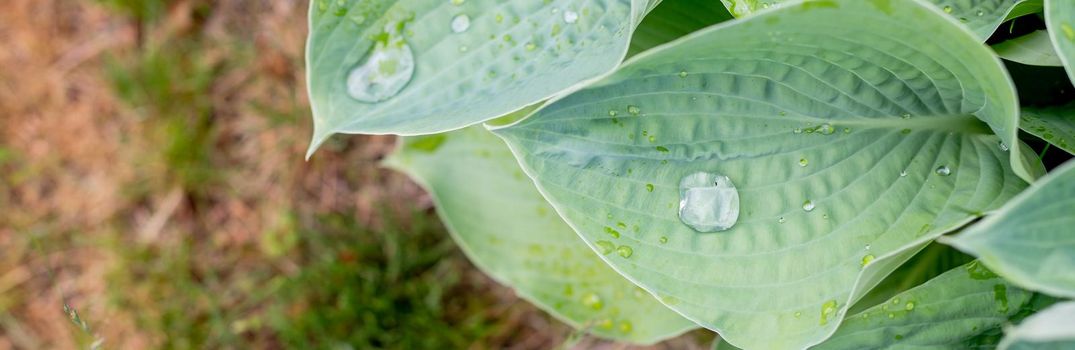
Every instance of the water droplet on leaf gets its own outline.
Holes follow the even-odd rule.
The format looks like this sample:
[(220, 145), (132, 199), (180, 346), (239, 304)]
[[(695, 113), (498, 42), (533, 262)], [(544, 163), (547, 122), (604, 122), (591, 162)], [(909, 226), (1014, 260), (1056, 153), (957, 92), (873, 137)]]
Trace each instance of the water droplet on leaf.
[(618, 255), (619, 255), (624, 258), (628, 258), (633, 255), (633, 249), (629, 246), (624, 245), (619, 247), (616, 250)]
[(590, 292), (583, 296), (582, 300), (582, 304), (594, 310), (599, 310), (603, 308), (603, 302), (597, 294)]
[(945, 165), (943, 165), (936, 168), (935, 173), (941, 176), (947, 176), (951, 174), (951, 171), (949, 167)]
[(806, 200), (802, 205), (802, 209), (807, 212), (809, 212), (815, 209), (815, 205), (812, 201), (808, 200)]
[(682, 222), (696, 231), (701, 232), (713, 232), (726, 230), (734, 226), (737, 221), (739, 213), (739, 194), (733, 183), (727, 176), (706, 172), (697, 172), (684, 177), (680, 180), (680, 202), (679, 215)]
[(808, 160), (805, 158), (801, 158), (799, 161), (799, 165), (802, 167), (806, 167), (808, 164)]
[(576, 23), (579, 17), (578, 13), (570, 10), (568, 10), (563, 13), (563, 19), (565, 23), (571, 24)]
[(464, 14), (461, 14), (454, 17), (451, 22), (450, 26), (452, 31), (456, 33), (461, 33), (469, 29), (470, 25), (470, 19), (468, 15)]
[(606, 255), (610, 253), (615, 249), (615, 245), (612, 242), (604, 240), (600, 240), (595, 242), (595, 244), (602, 255)]
[(375, 103), (383, 101), (397, 95), (410, 81), (413, 76), (415, 67), (414, 55), (410, 47), (400, 38), (389, 38), (388, 40), (378, 41), (362, 63), (355, 68), (351, 70), (347, 78), (347, 93), (353, 98), (359, 101), (369, 103)]

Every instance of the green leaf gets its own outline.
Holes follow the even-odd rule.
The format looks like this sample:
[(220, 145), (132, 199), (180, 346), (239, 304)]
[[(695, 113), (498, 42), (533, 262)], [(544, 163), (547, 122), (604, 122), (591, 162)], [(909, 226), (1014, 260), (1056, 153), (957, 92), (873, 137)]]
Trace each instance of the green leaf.
[(947, 237), (941, 241), (978, 257), (985, 264), (1002, 276), (1025, 288), (1044, 292), (1056, 296), (1075, 297), (1075, 242), (1072, 238), (1075, 230), (1075, 162), (1069, 161), (1033, 184), (1030, 188), (1009, 202), (997, 213), (988, 217), (954, 237)]
[(457, 243), (475, 264), (498, 281), (515, 289), (517, 294), (573, 326), (603, 337), (639, 343), (651, 343), (680, 333), (697, 326), (660, 304), (655, 298), (625, 279), (600, 260), (558, 216), (523, 173), (503, 142), (481, 127), (472, 127), (445, 134), (405, 138), (400, 149), (387, 160), (387, 164), (408, 174), (432, 194), (439, 214)]
[[(611, 254), (602, 257), (631, 280), (661, 297), (668, 306), (744, 348), (794, 348), (818, 343), (832, 333), (845, 309), (934, 237), (995, 209), (1026, 186), (1016, 173), (1032, 178), (1018, 157), (1012, 157), (998, 145), (1001, 138), (1019, 155), (1022, 147), (1015, 142), (1017, 111), (1014, 90), (998, 59), (975, 38), (933, 8), (908, 1), (869, 1), (847, 0), (786, 4), (780, 9), (715, 26), (638, 56), (607, 78), (542, 108), (529, 118), (493, 131), (505, 138), (530, 177), (568, 223), (592, 245), (601, 240), (634, 248), (629, 259)], [(726, 175), (739, 190), (739, 222), (725, 232), (697, 233), (678, 219), (681, 179), (699, 171)], [(639, 231), (616, 229), (620, 222)]]
[(1038, 30), (1026, 35), (1018, 37), (993, 45), (992, 46), (998, 55), (1007, 60), (1027, 65), (1042, 66), (1062, 66), (1062, 63), (1056, 53), (1050, 40), (1048, 32), (1044, 30)]
[(714, 0), (676, 0), (674, 1), (663, 1), (645, 17), (633, 35), (629, 49), (628, 56), (632, 56), (651, 48), (666, 43), (690, 33), (714, 24), (716, 24), (733, 18), (722, 4)]
[(1067, 71), (1070, 80), (1075, 83), (1075, 42), (1075, 8), (1069, 0), (1045, 0), (1045, 19), (1046, 25), (1054, 46)]
[(1075, 348), (1075, 302), (1070, 301), (1059, 303), (1025, 319), (1022, 323), (1007, 332), (999, 347), (1000, 350), (1031, 349), (1055, 349), (1059, 350)]
[(980, 347), (987, 345), (996, 346), (996, 338), (976, 339), (977, 335), (990, 330), (998, 330), (1027, 306), (1031, 305), (1034, 293), (1016, 287), (994, 274), (975, 261), (955, 268), (921, 285), (892, 297), (861, 312), (849, 316), (830, 339), (812, 349), (852, 349), (901, 347), (946, 349)]
[[(988, 39), (995, 31), (1000, 24), (1009, 19), (1032, 13), (1041, 8), (1041, 0), (925, 0), (966, 26), (982, 41)], [(776, 8), (792, 2), (792, 0), (721, 0), (735, 17), (741, 17), (749, 15), (768, 8)], [(882, 0), (877, 3), (886, 3), (900, 0)]]
[(456, 129), (504, 115), (612, 70), (625, 56), (632, 31), (658, 0), (585, 0), (579, 1), (515, 0), (510, 2), (487, 0), (313, 0), (310, 11), (310, 35), (307, 50), (309, 96), (313, 110), (314, 134), (310, 152), (334, 133), (401, 134), (405, 135), (426, 134)]
[(1022, 107), (1020, 128), (1024, 131), (1040, 138), (1070, 153), (1075, 155), (1075, 104), (1071, 104), (1061, 107)]

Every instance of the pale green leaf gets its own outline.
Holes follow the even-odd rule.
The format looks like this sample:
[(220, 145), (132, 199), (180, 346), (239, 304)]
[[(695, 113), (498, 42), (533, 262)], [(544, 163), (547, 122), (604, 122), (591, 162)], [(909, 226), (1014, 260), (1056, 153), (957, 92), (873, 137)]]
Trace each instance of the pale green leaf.
[(1055, 49), (1064, 65), (1068, 74), (1070, 80), (1075, 84), (1075, 48), (1075, 7), (1075, 3), (1069, 0), (1045, 0), (1045, 21)]
[[(610, 71), (619, 64), (626, 52), (632, 31), (657, 0), (511, 0), (313, 0), (310, 11), (310, 35), (307, 50), (309, 94), (312, 106), (315, 130), (310, 152), (333, 133), (401, 134), (405, 135), (426, 134), (456, 129), (501, 116)], [(389, 53), (384, 64), (378, 65), (368, 77), (411, 77), (393, 80), (368, 78), (371, 84), (348, 84), (351, 73), (371, 60), (380, 50)], [(408, 66), (404, 51), (412, 52), (413, 64)]]
[[(1041, 8), (1041, 0), (926, 0), (970, 29), (981, 41), (985, 41), (994, 33), (998, 26), (1006, 20), (1035, 12)], [(765, 9), (779, 7), (794, 0), (721, 0), (735, 17), (741, 17), (749, 15)], [(874, 2), (882, 6), (904, 0), (861, 0)], [(822, 4), (828, 0), (812, 0)]]
[(1007, 40), (992, 46), (998, 55), (1007, 60), (1027, 65), (1042, 66), (1062, 66), (1062, 63), (1056, 53), (1050, 40), (1048, 32), (1043, 30), (1038, 30), (1026, 35)]
[(1026, 307), (1031, 305), (1034, 293), (1016, 287), (991, 272), (975, 261), (948, 271), (921, 285), (894, 296), (861, 312), (848, 316), (832, 337), (813, 349), (854, 349), (899, 347), (921, 349), (946, 349), (996, 346), (995, 338), (978, 338), (977, 336), (988, 331), (995, 332)]
[[(848, 306), (933, 238), (995, 208), (1026, 186), (1016, 173), (1031, 178), (1024, 163), (999, 146), (1002, 138), (1019, 155), (1022, 147), (1015, 142), (1017, 111), (1014, 91), (999, 60), (972, 35), (931, 7), (910, 1), (881, 2), (850, 0), (786, 4), (782, 8), (712, 27), (636, 57), (610, 77), (544, 107), (526, 120), (494, 130), (506, 139), (532, 179), (566, 221), (591, 244), (604, 241), (633, 247), (633, 256), (604, 255), (608, 263), (679, 312), (744, 348), (796, 348), (818, 343), (830, 335)], [(678, 219), (680, 179), (699, 170), (727, 175), (737, 188), (740, 200), (738, 223), (726, 232), (696, 233)], [(617, 229), (620, 222), (639, 231)]]
[(697, 326), (659, 303), (655, 298), (625, 279), (604, 263), (558, 216), (523, 173), (503, 142), (482, 127), (472, 127), (445, 134), (405, 138), (399, 150), (388, 159), (387, 164), (408, 174), (430, 192), (436, 204), (438, 213), (461, 248), (475, 264), (498, 281), (515, 289), (517, 294), (569, 324), (603, 337), (639, 343), (651, 343), (680, 333)]
[(705, 27), (731, 19), (731, 16), (721, 3), (715, 0), (670, 0), (661, 2), (658, 6), (645, 17), (633, 35), (630, 45), (628, 56), (633, 56), (643, 51), (664, 43), (668, 42)]
[(1022, 107), (1020, 128), (1026, 132), (1038, 137), (1071, 154), (1075, 154), (1075, 104), (1059, 107)]
[(1025, 319), (1022, 323), (1007, 332), (999, 347), (1000, 350), (1039, 350), (1054, 349), (1059, 350), (1075, 348), (1075, 302), (1070, 301), (1059, 303)]
[(1020, 286), (1058, 296), (1075, 297), (1075, 162), (1069, 161), (1033, 184), (1030, 188), (1009, 202), (997, 213), (988, 217), (954, 237), (946, 237), (943, 242), (978, 257), (985, 265)]

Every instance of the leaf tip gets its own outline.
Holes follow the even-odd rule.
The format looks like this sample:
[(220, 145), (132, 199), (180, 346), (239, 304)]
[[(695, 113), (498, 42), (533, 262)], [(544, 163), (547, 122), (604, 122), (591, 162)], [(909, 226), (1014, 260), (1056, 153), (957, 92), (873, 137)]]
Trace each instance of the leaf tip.
[(333, 132), (324, 132), (319, 128), (315, 126), (311, 142), (309, 146), (305, 155), (305, 160), (308, 161), (319, 147), (333, 135)]

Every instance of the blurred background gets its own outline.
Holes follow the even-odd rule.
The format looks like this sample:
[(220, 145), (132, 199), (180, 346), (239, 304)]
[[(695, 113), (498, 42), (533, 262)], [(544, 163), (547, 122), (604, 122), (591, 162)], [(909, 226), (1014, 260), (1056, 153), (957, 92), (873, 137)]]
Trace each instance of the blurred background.
[[(312, 128), (304, 84), (303, 58), (307, 2), (298, 0), (2, 0), (0, 10), (0, 349), (81, 348), (488, 348), (623, 347), (582, 337), (474, 269), (451, 241), (423, 191), (404, 176), (377, 166), (396, 141), (388, 136), (336, 136), (307, 163), (302, 157)], [(655, 348), (698, 348), (712, 335), (696, 332), (659, 344)]]

